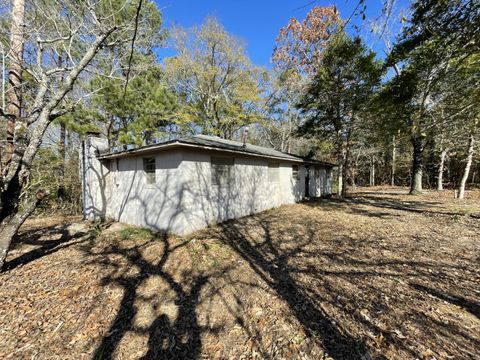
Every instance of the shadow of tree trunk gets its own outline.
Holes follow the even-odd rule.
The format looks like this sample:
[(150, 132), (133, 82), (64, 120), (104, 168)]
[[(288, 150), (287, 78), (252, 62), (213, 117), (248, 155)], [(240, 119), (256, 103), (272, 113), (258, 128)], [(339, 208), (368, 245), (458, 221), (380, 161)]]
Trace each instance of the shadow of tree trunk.
[(302, 246), (307, 245), (303, 241), (295, 248), (287, 252), (282, 252), (277, 249), (272, 242), (268, 223), (264, 221), (259, 222), (264, 230), (264, 243), (256, 244), (248, 239), (248, 229), (240, 225), (229, 222), (221, 225), (220, 237), (227, 244), (248, 263), (251, 268), (274, 290), (277, 295), (287, 303), (292, 312), (301, 324), (307, 334), (321, 342), (328, 355), (335, 359), (360, 359), (368, 356), (368, 349), (363, 341), (355, 339), (345, 330), (340, 328), (330, 316), (310, 299), (301, 285), (296, 282), (292, 276), (293, 269), (289, 267), (288, 262), (289, 258), (302, 252)]
[[(141, 245), (134, 248), (124, 249), (116, 246), (103, 253), (99, 261), (119, 271), (113, 271), (114, 276), (102, 279), (104, 284), (113, 284), (119, 286), (123, 289), (123, 297), (115, 319), (93, 355), (93, 359), (112, 359), (122, 339), (127, 332), (133, 332), (141, 335), (148, 334), (148, 349), (142, 359), (195, 359), (200, 355), (202, 347), (201, 336), (204, 331), (216, 331), (206, 327), (202, 327), (198, 324), (196, 310), (199, 303), (201, 290), (208, 282), (209, 277), (216, 274), (201, 275), (184, 274), (188, 279), (183, 283), (176, 281), (172, 275), (163, 268), (173, 252), (187, 244), (185, 241), (172, 247), (166, 235), (153, 241), (163, 241), (164, 249), (158, 262), (147, 261), (140, 250)], [(159, 314), (148, 327), (142, 327), (134, 324), (137, 313), (136, 300), (150, 300), (154, 308), (157, 309), (156, 301), (152, 298), (147, 299), (139, 294), (139, 287), (152, 276), (158, 276), (166, 282), (175, 295), (175, 305), (179, 307), (176, 319), (172, 322), (166, 314)], [(129, 266), (123, 266), (121, 272), (112, 261), (107, 259), (108, 255), (119, 255), (128, 261)], [(128, 275), (124, 273), (133, 267), (137, 267), (140, 271), (134, 275)]]

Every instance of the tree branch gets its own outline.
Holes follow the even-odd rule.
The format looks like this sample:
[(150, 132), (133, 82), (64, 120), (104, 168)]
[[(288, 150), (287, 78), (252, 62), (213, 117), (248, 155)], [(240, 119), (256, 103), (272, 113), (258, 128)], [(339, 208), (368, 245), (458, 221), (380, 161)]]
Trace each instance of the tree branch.
[[(25, 172), (30, 167), (36, 153), (42, 141), (44, 133), (51, 122), (50, 116), (52, 112), (62, 101), (66, 95), (71, 90), (79, 75), (88, 65), (95, 56), (106, 40), (118, 27), (114, 26), (106, 31), (101, 33), (86, 52), (82, 58), (66, 77), (62, 87), (51, 98), (38, 114), (38, 124), (33, 130), (30, 136), (30, 141), (27, 146), (23, 155), (15, 153), (9, 167), (4, 179), (4, 184), (8, 184), (13, 179), (21, 164), (25, 168)], [(20, 173), (20, 178), (23, 178)]]

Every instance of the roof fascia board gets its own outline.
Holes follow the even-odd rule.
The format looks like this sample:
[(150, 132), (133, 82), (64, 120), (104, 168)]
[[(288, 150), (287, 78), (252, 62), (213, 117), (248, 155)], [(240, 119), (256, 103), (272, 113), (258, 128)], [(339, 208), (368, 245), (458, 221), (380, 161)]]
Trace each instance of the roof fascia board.
[(321, 165), (334, 167), (336, 165), (316, 161), (314, 160), (306, 160), (301, 158), (295, 159), (288, 158), (270, 155), (257, 154), (252, 152), (230, 149), (218, 146), (201, 145), (179, 140), (173, 140), (169, 142), (145, 148), (134, 149), (116, 153), (112, 153), (98, 156), (98, 159), (110, 159), (136, 156), (153, 152), (160, 150), (164, 150), (177, 147), (183, 147), (217, 151), (261, 158), (280, 160), (290, 162), (297, 163)]
[(293, 159), (287, 158), (268, 155), (257, 154), (246, 151), (237, 150), (220, 147), (211, 146), (195, 144), (177, 140), (170, 143), (161, 144), (147, 148), (137, 149), (133, 149), (129, 151), (123, 151), (123, 152), (107, 154), (98, 156), (98, 159), (111, 159), (125, 157), (130, 157), (165, 149), (177, 147), (183, 147), (218, 151), (230, 153), (241, 154), (241, 155), (272, 159), (281, 160), (299, 163), (305, 163), (304, 159)]

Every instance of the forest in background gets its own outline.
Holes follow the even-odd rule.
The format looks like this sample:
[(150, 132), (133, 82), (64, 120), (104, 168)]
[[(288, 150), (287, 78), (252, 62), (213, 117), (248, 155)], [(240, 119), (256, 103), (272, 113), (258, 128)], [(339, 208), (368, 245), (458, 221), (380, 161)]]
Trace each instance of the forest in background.
[[(338, 196), (345, 196), (350, 187), (381, 184), (409, 186), (413, 195), (424, 189), (457, 188), (458, 198), (463, 198), (466, 185), (473, 186), (479, 183), (478, 129), (480, 97), (480, 60), (479, 43), (480, 5), (474, 0), (445, 1), (425, 0), (412, 1), (408, 14), (396, 14), (394, 0), (385, 0), (381, 17), (365, 25), (388, 49), (386, 56), (376, 54), (350, 26), (351, 16), (365, 17), (365, 2), (359, 0), (352, 14), (340, 14), (335, 6), (315, 7), (302, 19), (293, 18), (281, 29), (272, 50), (272, 69), (259, 68), (248, 58), (245, 42), (226, 31), (220, 22), (212, 16), (193, 28), (174, 26), (167, 31), (162, 22), (162, 14), (154, 2), (147, 0), (72, 1), (50, 0), (1, 0), (0, 7), (1, 18), (0, 47), (5, 81), (1, 109), (1, 153), (0, 266), (12, 238), (24, 221), (39, 207), (40, 211), (77, 213), (80, 207), (79, 152), (86, 132), (97, 131), (108, 137), (112, 150), (133, 147), (200, 133), (238, 140), (247, 126), (249, 142), (337, 164)], [(168, 46), (176, 50), (176, 56), (158, 59), (157, 50)], [(400, 15), (401, 29), (394, 32), (390, 24)]]

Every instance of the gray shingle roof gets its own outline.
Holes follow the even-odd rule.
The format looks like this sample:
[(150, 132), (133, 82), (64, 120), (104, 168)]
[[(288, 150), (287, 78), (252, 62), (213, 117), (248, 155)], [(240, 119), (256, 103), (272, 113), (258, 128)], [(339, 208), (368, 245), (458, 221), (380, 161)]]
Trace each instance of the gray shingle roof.
[(189, 143), (196, 144), (204, 146), (215, 147), (249, 153), (268, 156), (283, 158), (298, 161), (300, 157), (278, 151), (272, 148), (262, 147), (246, 143), (245, 146), (240, 142), (224, 139), (219, 137), (203, 135), (197, 135), (192, 137), (184, 138), (179, 139), (179, 141)]
[(225, 150), (265, 157), (283, 159), (298, 162), (303, 162), (328, 166), (336, 166), (330, 163), (307, 159), (270, 148), (263, 147), (250, 144), (244, 144), (240, 142), (229, 140), (214, 136), (200, 135), (195, 135), (197, 136), (183, 137), (178, 139), (150, 145), (115, 153), (101, 154), (100, 157), (103, 158), (118, 157), (132, 155), (139, 152), (159, 150), (167, 146), (182, 145), (194, 145), (208, 148), (212, 150)]

